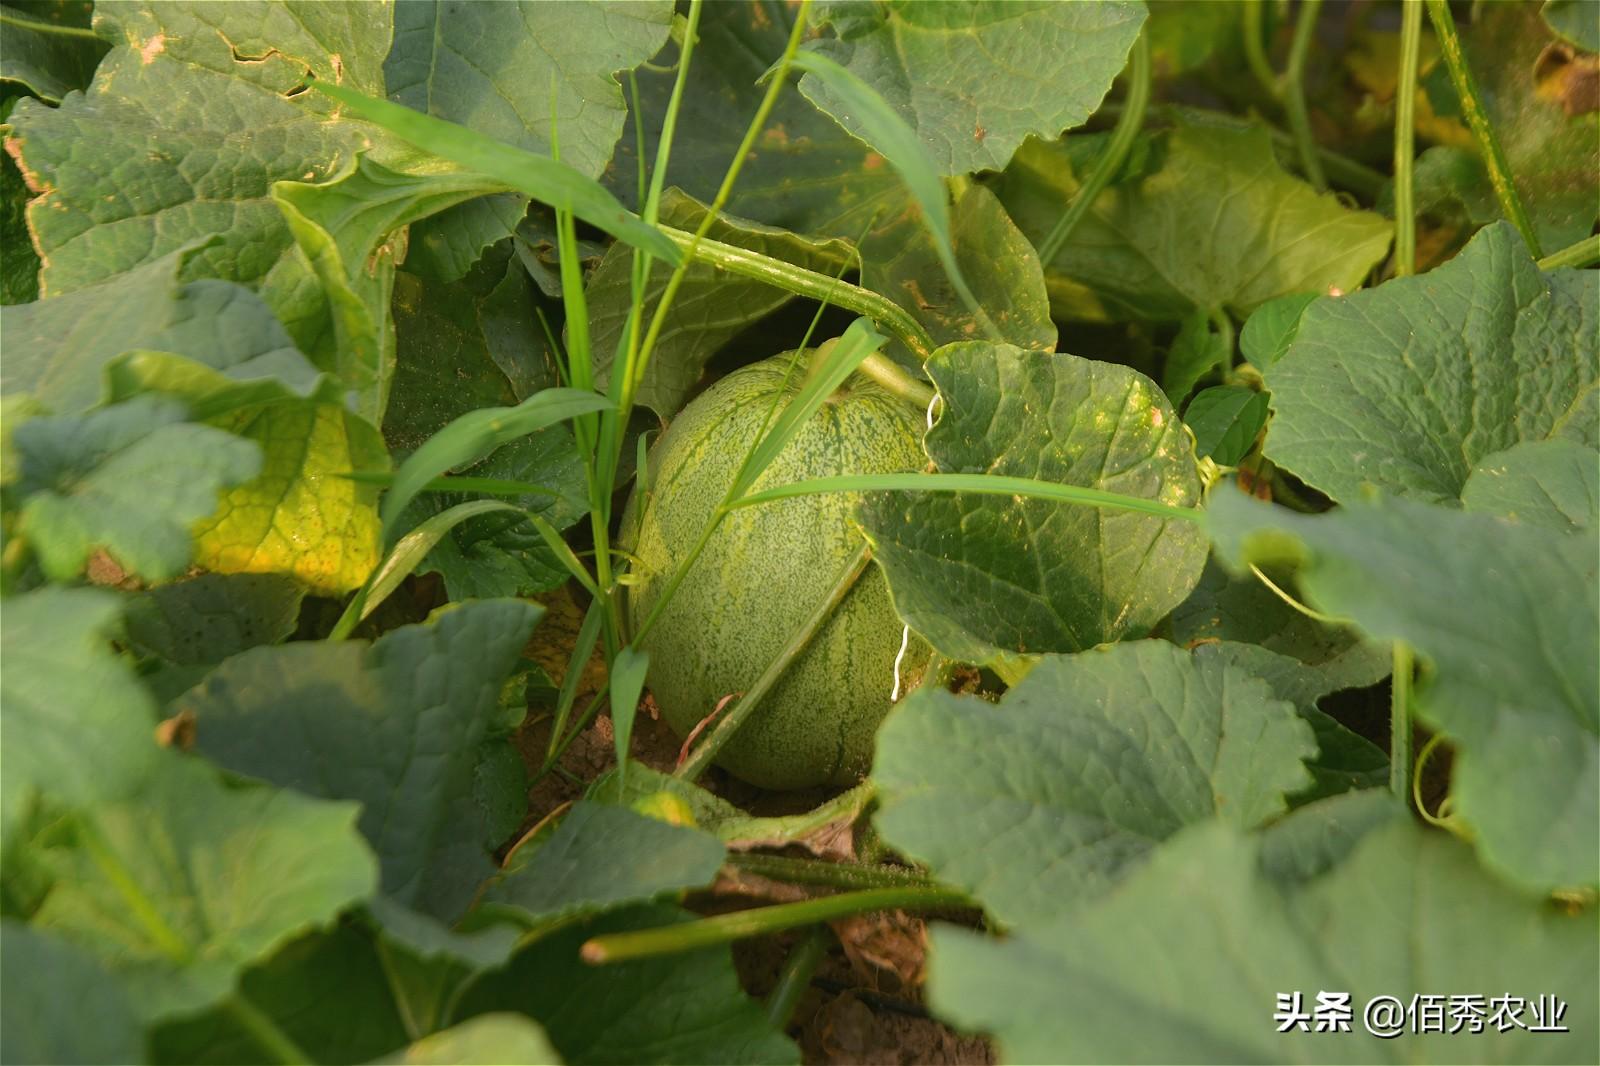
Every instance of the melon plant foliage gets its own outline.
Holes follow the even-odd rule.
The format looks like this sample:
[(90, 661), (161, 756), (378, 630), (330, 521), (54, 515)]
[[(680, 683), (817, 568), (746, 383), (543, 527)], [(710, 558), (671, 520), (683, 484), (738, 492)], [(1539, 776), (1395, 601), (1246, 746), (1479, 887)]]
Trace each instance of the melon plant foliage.
[[(1014, 1062), (1600, 1062), (1600, 236), (1595, 13), (1583, 3), (1297, 5), (1166, 0), (876, 2), (5, 0), (0, 5), (0, 345), (0, 1062), (796, 1062), (821, 1053), (795, 1003), (818, 960), (791, 936), (782, 981), (738, 966), (730, 942), (884, 909), (929, 913), (925, 956), (901, 991), (933, 1020)], [(779, 801), (709, 766), (746, 721), (763, 781), (832, 785)], [(685, 745), (676, 767), (640, 741), (655, 699)], [(720, 429), (652, 448), (685, 409)], [(845, 400), (865, 394), (896, 431), (879, 442)], [(773, 387), (717, 390), (717, 381), (760, 361)], [(1395, 996), (1402, 1021), (1377, 1036), (1366, 1006)], [(577, 739), (620, 764), (565, 759)]]

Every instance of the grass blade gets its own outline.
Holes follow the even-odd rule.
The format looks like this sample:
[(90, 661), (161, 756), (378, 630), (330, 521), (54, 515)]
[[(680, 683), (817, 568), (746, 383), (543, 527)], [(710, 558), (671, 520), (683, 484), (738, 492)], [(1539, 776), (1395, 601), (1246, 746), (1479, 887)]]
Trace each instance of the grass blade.
[[(434, 478), (425, 484), (420, 491), (426, 493), (450, 492), (455, 493), (477, 492), (489, 495), (513, 496), (536, 495), (558, 498), (562, 495), (557, 490), (531, 482), (471, 476), (447, 476)], [(386, 471), (351, 471), (335, 475), (343, 479), (387, 489), (394, 484), (394, 473)]]
[(826, 398), (846, 380), (868, 356), (888, 342), (867, 319), (858, 319), (831, 345), (817, 349), (817, 356), (799, 393), (789, 402), (772, 427), (751, 452), (730, 492), (733, 497), (742, 496), (808, 420), (819, 410)]
[(546, 758), (546, 769), (553, 765), (564, 751), (571, 739), (564, 736), (572, 708), (575, 704), (579, 686), (586, 667), (593, 653), (606, 613), (605, 600), (596, 599), (591, 601), (577, 635), (559, 691)]
[(814, 51), (802, 51), (794, 57), (793, 66), (821, 80), (846, 105), (866, 132), (868, 142), (896, 169), (921, 208), (924, 222), (934, 239), (937, 253), (959, 297), (993, 341), (1004, 340), (967, 285), (955, 257), (950, 216), (943, 179), (915, 132), (872, 86), (832, 59)]
[(911, 491), (916, 492), (966, 492), (1012, 496), (1149, 514), (1159, 517), (1194, 522), (1204, 521), (1204, 512), (1197, 508), (1176, 507), (1153, 500), (1096, 489), (1018, 477), (983, 474), (921, 473), (892, 473), (864, 475), (845, 475), (804, 480), (745, 495), (729, 504), (735, 509), (806, 495), (833, 492)]
[(422, 522), (398, 542), (351, 602), (336, 624), (328, 639), (339, 640), (346, 638), (356, 625), (370, 615), (422, 561), (437, 543), (454, 527), (471, 518), (484, 514), (502, 511), (516, 512), (521, 509), (510, 504), (491, 500), (475, 500), (456, 505)]
[(639, 700), (643, 690), (648, 666), (648, 653), (630, 646), (620, 649), (609, 667), (610, 684), (610, 703), (619, 780), (624, 783), (633, 726)]
[(462, 415), (433, 435), (399, 467), (381, 509), (385, 543), (389, 538), (402, 511), (430, 482), (447, 471), (488, 455), (494, 448), (567, 419), (609, 408), (611, 403), (595, 393), (563, 388), (542, 390), (515, 407), (485, 408)]
[(556, 557), (573, 577), (593, 596), (600, 596), (599, 589), (595, 581), (560, 533), (551, 523), (540, 515), (529, 512), (527, 518)]
[(675, 266), (683, 257), (677, 246), (624, 206), (598, 182), (551, 158), (507, 145), (465, 127), (322, 81), (315, 81), (312, 86), (346, 106), (353, 113), (385, 129), (417, 147), (496, 180), (535, 199), (572, 214), (623, 241)]

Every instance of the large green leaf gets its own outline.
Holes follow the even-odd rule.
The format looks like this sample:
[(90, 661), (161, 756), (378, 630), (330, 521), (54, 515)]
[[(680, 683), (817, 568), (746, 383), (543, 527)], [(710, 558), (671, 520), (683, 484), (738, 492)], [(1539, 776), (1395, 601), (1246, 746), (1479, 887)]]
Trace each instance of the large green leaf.
[(0, 1060), (9, 1063), (125, 1063), (144, 1061), (144, 1039), (121, 982), (104, 971), (88, 953), (62, 940), (9, 920), (0, 924), (0, 981), (7, 989), (0, 1012)]
[[(1058, 316), (1178, 321), (1193, 309), (1231, 311), (1241, 318), (1267, 300), (1292, 293), (1355, 289), (1388, 249), (1391, 224), (1375, 214), (1350, 209), (1280, 169), (1265, 129), (1220, 123), (1180, 125), (1149, 137), (1143, 149), (1146, 163), (1107, 187), (1045, 271)], [(1104, 139), (1088, 140), (1080, 151), (1069, 137), (1068, 145), (1028, 141), (998, 183), (998, 194), (1020, 227), (1037, 244), (1046, 236), (1079, 189)]]
[(522, 2), (460, 5), (431, 0), (396, 4), (393, 46), (383, 66), (390, 99), (427, 114), (458, 123), (516, 147), (548, 155), (558, 138), (561, 160), (587, 176), (600, 176), (623, 129), (626, 109), (617, 72), (628, 71), (651, 57), (667, 40), (673, 6), (664, 0), (616, 5)]
[(147, 395), (85, 414), (37, 417), (16, 429), (12, 439), (21, 468), (15, 491), (22, 502), (16, 534), (29, 541), (46, 575), (63, 582), (81, 573), (95, 549), (104, 549), (126, 572), (156, 581), (175, 577), (186, 568), (195, 550), (189, 526), (217, 512), (221, 490), (249, 481), (261, 468), (263, 456), (255, 444), (211, 427), (187, 422), (184, 405), (169, 399)]
[(4, 308), (0, 316), (7, 339), (7, 354), (0, 376), (0, 392), (9, 395), (26, 391), (57, 414), (73, 414), (88, 410), (106, 398), (105, 374), (114, 357), (139, 350), (172, 353), (218, 371), (234, 381), (270, 376), (290, 390), (304, 394), (314, 389), (317, 375), (261, 298), (240, 286), (210, 279), (183, 283), (177, 279), (187, 263), (210, 243), (180, 249), (95, 285), (43, 301)]
[[(241, 975), (239, 991), (254, 1007), (269, 1017), (292, 1042), (316, 1062), (360, 1062), (394, 1051), (410, 1039), (398, 1010), (379, 953), (369, 937), (359, 927), (347, 924), (297, 939)], [(221, 1006), (198, 1016), (170, 1020), (154, 1028), (151, 1035), (152, 1059), (160, 1063), (208, 1063), (217, 1066), (253, 1066), (263, 1061), (265, 1050), (233, 1011)]]
[(706, 832), (663, 822), (615, 805), (580, 802), (566, 815), (555, 830), (486, 890), (483, 906), (531, 925), (590, 915), (629, 904), (648, 903), (688, 889), (704, 887), (715, 878), (725, 852), (720, 841)]
[(107, 43), (86, 32), (93, 4), (61, 2), (49, 5), (32, 4), (26, 9), (9, 3), (0, 5), (0, 19), (4, 19), (6, 47), (0, 58), (0, 82), (10, 82), (48, 102), (57, 103), (70, 91), (84, 89), (90, 82), (96, 65), (107, 49)]
[(1486, 862), (1518, 883), (1541, 889), (1600, 883), (1600, 681), (1592, 667), (1594, 649), (1600, 645), (1600, 547), (1595, 530), (1573, 534), (1402, 500), (1353, 505), (1314, 517), (1269, 507), (1226, 487), (1215, 492), (1208, 513), (1220, 554), (1231, 560), (1300, 558), (1300, 585), (1315, 607), (1352, 619), (1374, 638), (1406, 640), (1431, 664), (1414, 693), (1417, 710), (1457, 744), (1452, 784), (1458, 814), (1472, 827)]
[(484, 817), (473, 793), (483, 742), (498, 714), (501, 685), (517, 660), (542, 609), (516, 600), (466, 604), (441, 614), (434, 622), (391, 631), (369, 647), (362, 642), (304, 643), (253, 649), (228, 661), (173, 707), (196, 716), (197, 749), (227, 768), (316, 796), (359, 801), (363, 805), (360, 826), (381, 861), (385, 894), (449, 921), (467, 907), (479, 884), (494, 871)]
[(1581, 530), (1600, 522), (1600, 453), (1595, 448), (1561, 439), (1524, 442), (1483, 458), (1470, 473), (1461, 491), (1462, 506), (1467, 510), (1494, 514), (1521, 522), (1567, 531)]
[[(1509, 890), (1478, 869), (1467, 846), (1398, 818), (1359, 837), (1348, 858), (1303, 886), (1279, 885), (1260, 871), (1260, 844), (1221, 822), (1194, 827), (1161, 848), (1146, 866), (1100, 903), (999, 942), (945, 925), (933, 931), (930, 1000), (935, 1011), (953, 1024), (994, 1033), (1007, 1060), (1025, 1062), (1538, 1062), (1591, 1060), (1599, 1037), (1595, 910), (1566, 915)], [(1373, 996), (1396, 996), (1402, 1010), (1417, 995), (1438, 996), (1441, 1008), (1454, 996), (1477, 996), (1482, 1030), (1449, 1032), (1452, 1010), (1435, 1034), (1405, 1033), (1415, 1014), (1402, 1016), (1397, 1040), (1369, 1036), (1362, 1019)], [(1322, 993), (1349, 993), (1353, 1014), (1349, 1031), (1311, 1032), (1315, 1021), (1278, 1033), (1279, 996), (1298, 996), (1303, 1010), (1312, 1015)], [(1532, 1032), (1532, 1002), (1554, 995), (1567, 1005), (1560, 1022), (1571, 1032)], [(1515, 996), (1521, 1026), (1493, 1023), (1491, 997)]]
[(154, 739), (156, 708), (124, 660), (112, 653), (109, 642), (119, 611), (116, 597), (108, 592), (85, 589), (45, 589), (7, 599), (0, 634), (0, 650), (6, 665), (0, 676), (0, 743), (4, 747), (6, 767), (0, 798), (0, 827), (9, 832), (35, 789), (66, 805), (83, 808), (124, 796), (155, 770), (162, 754)]
[[(809, 46), (837, 61), (881, 94), (914, 131), (944, 175), (1003, 168), (1027, 135), (1051, 137), (1088, 119), (1108, 91), (1144, 21), (1143, 3), (1062, 4), (1051, 2), (957, 2), (930, 4), (899, 0), (889, 3), (831, 3), (825, 12), (837, 35)], [(810, 73), (799, 84), (802, 93), (852, 133), (883, 151), (857, 113), (822, 79)]]
[[(276, 269), (304, 271), (293, 261), (293, 239), (269, 191), (275, 180), (326, 181), (350, 167), (359, 144), (351, 124), (325, 121), (305, 106), (233, 74), (186, 61), (167, 49), (168, 33), (140, 19), (105, 59), (89, 92), (69, 97), (54, 110), (25, 99), (12, 114), (13, 150), (40, 196), (29, 207), (29, 217), (42, 258), (41, 291), (50, 296), (79, 289), (165, 255), (193, 241), (222, 233), (223, 239), (189, 262), (185, 277), (214, 276), (254, 286)], [(240, 5), (155, 5), (151, 19), (210, 12), (224, 25), (191, 38), (172, 33), (173, 44), (212, 41), (226, 53), (227, 41), (217, 30), (247, 33), (248, 15)], [(363, 44), (349, 39), (337, 50), (355, 63)], [(289, 64), (276, 57), (261, 66), (282, 72)], [(384, 29), (385, 18), (372, 20), (374, 30)]]
[(1095, 898), (1137, 868), (1154, 846), (1185, 826), (1214, 817), (1251, 827), (1286, 809), (1285, 796), (1311, 783), (1301, 761), (1316, 753), (1311, 730), (1267, 684), (1214, 657), (1199, 657), (1161, 641), (1136, 641), (1068, 656), (1048, 656), (1008, 693), (1000, 707), (934, 689), (920, 689), (893, 712), (880, 732), (873, 773), (881, 801), (875, 823), (886, 840), (906, 855), (928, 864), (939, 879), (970, 891), (1002, 924), (1023, 927)]
[[(794, 299), (786, 290), (754, 280), (728, 276), (726, 272), (703, 262), (689, 266), (659, 335), (649, 364), (639, 384), (638, 401), (667, 418), (676, 413), (693, 393), (708, 361), (723, 345), (758, 320)], [(620, 344), (625, 344), (632, 299), (632, 248), (614, 243), (589, 278), (585, 290), (591, 319), (591, 341), (598, 380), (605, 383)], [(809, 239), (760, 224), (723, 216), (707, 231), (708, 238), (747, 249), (821, 273), (836, 274), (854, 255), (846, 241)], [(704, 218), (706, 208), (675, 188), (667, 190), (660, 203), (660, 221), (684, 230), (696, 231)], [(666, 286), (669, 273), (657, 267), (645, 289), (641, 337)]]
[(462, 997), (458, 1018), (502, 1011), (527, 1013), (538, 1021), (565, 1062), (577, 1066), (590, 1064), (681, 1063), (775, 1064), (798, 1062), (798, 1049), (766, 1020), (763, 1011), (742, 992), (726, 947), (598, 966), (586, 964), (578, 957), (581, 944), (591, 936), (661, 926), (693, 917), (671, 907), (626, 910), (544, 936), (518, 955), (506, 970), (482, 978)]
[(376, 865), (355, 829), (356, 805), (312, 800), (286, 791), (229, 788), (197, 760), (175, 759), (158, 774), (148, 777), (136, 794), (80, 813), (69, 845), (47, 848), (42, 856), (57, 878), (34, 922), (79, 942), (124, 977), (135, 1012), (148, 1021), (196, 1011), (229, 996), (239, 973), (308, 929), (329, 923), (343, 909), (369, 896), (376, 888)]
[[(999, 655), (1075, 651), (1146, 631), (1183, 600), (1198, 578), (1205, 560), (1204, 535), (1187, 523), (1148, 515), (986, 495), (897, 493), (866, 499), (858, 513), (892, 588), (897, 611), (936, 648), (952, 658), (983, 663)], [(926, 448), (941, 471), (1011, 475), (1108, 490), (1183, 507), (1198, 503), (1200, 486), (1186, 432), (1153, 382), (1124, 366), (980, 342), (945, 345), (927, 364), (944, 402), (943, 412), (926, 437)]]
[(1306, 309), (1285, 355), (1263, 370), (1276, 413), (1265, 448), (1269, 458), (1342, 503), (1358, 499), (1365, 485), (1427, 501), (1455, 501), (1476, 462), (1523, 441), (1560, 437), (1596, 443), (1596, 380), (1600, 375), (1600, 276), (1591, 271), (1540, 272), (1509, 223), (1497, 223), (1481, 231), (1457, 257), (1423, 276), (1395, 279), (1370, 292), (1317, 300)]

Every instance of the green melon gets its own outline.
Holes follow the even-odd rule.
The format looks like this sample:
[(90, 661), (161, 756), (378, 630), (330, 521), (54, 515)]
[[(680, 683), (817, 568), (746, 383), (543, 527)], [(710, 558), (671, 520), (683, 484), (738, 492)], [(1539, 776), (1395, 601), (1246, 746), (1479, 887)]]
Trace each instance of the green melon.
[[(683, 737), (731, 694), (746, 691), (828, 593), (863, 536), (851, 521), (854, 493), (802, 497), (734, 512), (726, 519), (642, 643), (649, 656), (649, 684), (662, 716)], [(876, 566), (869, 566), (823, 627), (719, 754), (716, 762), (742, 780), (774, 790), (853, 782), (870, 769), (875, 731), (889, 709), (902, 633), (885, 579)], [(650, 453), (650, 502), (624, 515), (624, 537), (637, 557), (628, 598), (630, 618), (637, 627), (727, 491), (777, 396), (784, 402), (797, 392), (807, 370), (788, 353), (730, 373), (681, 411)], [(830, 398), (756, 482), (755, 490), (823, 476), (910, 471), (924, 466), (920, 416), (886, 391), (857, 375)], [(925, 667), (929, 649), (914, 637), (901, 666), (902, 691)]]

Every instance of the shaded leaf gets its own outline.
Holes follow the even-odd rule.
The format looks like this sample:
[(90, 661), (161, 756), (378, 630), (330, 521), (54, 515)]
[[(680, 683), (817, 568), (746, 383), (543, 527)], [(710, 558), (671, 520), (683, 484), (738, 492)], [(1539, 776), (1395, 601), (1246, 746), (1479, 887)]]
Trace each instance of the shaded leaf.
[(69, 943), (8, 919), (0, 925), (0, 981), (7, 989), (0, 1018), (0, 1059), (8, 1063), (107, 1063), (144, 1061), (146, 1044), (122, 983), (104, 971), (92, 956)]
[(35, 4), (30, 11), (11, 4), (2, 5), (6, 28), (6, 49), (0, 60), (0, 82), (13, 82), (31, 94), (51, 103), (58, 103), (67, 92), (84, 89), (90, 82), (96, 65), (109, 46), (87, 31), (92, 4), (57, 3), (41, 9)]
[(470, 200), (422, 220), (411, 227), (405, 266), (406, 271), (428, 281), (447, 283), (463, 279), (489, 248), (515, 231), (527, 207), (527, 198), (513, 193), (500, 193)]
[[(295, 1044), (317, 1062), (359, 1062), (390, 1052), (409, 1040), (378, 954), (369, 938), (357, 927), (347, 924), (299, 938), (243, 973), (238, 984), (243, 995), (271, 1019)], [(153, 1029), (151, 1039), (154, 1061), (161, 1063), (210, 1063), (219, 1066), (254, 1066), (263, 1060), (264, 1049), (228, 1009), (218, 1008), (193, 1017), (173, 1019)]]
[(618, 806), (579, 801), (554, 831), (527, 856), (512, 864), (507, 873), (487, 889), (482, 907), (531, 926), (592, 914), (630, 904), (646, 903), (711, 883), (722, 863), (725, 848), (716, 838), (699, 830), (671, 825)]
[[(1176, 322), (1195, 309), (1226, 309), (1240, 319), (1268, 300), (1293, 293), (1354, 289), (1387, 251), (1391, 225), (1376, 214), (1344, 208), (1332, 194), (1321, 194), (1280, 168), (1266, 130), (1220, 122), (1182, 125), (1151, 136), (1152, 170), (1107, 187), (1045, 272), (1058, 316)], [(1019, 151), (996, 188), (1007, 209), (1037, 245), (1078, 190), (1089, 165), (1062, 145), (1030, 140)]]
[(135, 795), (81, 813), (72, 847), (50, 848), (44, 856), (58, 880), (34, 920), (39, 927), (56, 930), (91, 950), (126, 981), (133, 1008), (146, 1022), (197, 1011), (230, 995), (239, 972), (311, 928), (329, 923), (341, 911), (376, 890), (376, 864), (355, 830), (356, 806), (312, 800), (286, 791), (229, 789), (198, 761), (176, 758), (160, 773), (149, 776)]
[[(973, 3), (924, 4), (902, 2), (886, 4), (833, 3), (826, 14), (837, 34), (809, 46), (834, 59), (877, 91), (914, 131), (943, 176), (1003, 167), (1028, 134), (1050, 138), (1087, 120), (1107, 93), (1144, 21), (1143, 4)], [(800, 92), (851, 132), (888, 156), (894, 153), (849, 97), (813, 73), (801, 80)]]
[(1162, 389), (1174, 406), (1180, 406), (1199, 381), (1219, 365), (1226, 367), (1232, 355), (1226, 339), (1217, 331), (1210, 317), (1205, 311), (1197, 309), (1185, 316), (1167, 356), (1162, 375)]
[[(1209, 560), (1194, 591), (1168, 618), (1168, 634), (1176, 643), (1190, 647), (1215, 640), (1253, 644), (1301, 662), (1325, 678), (1323, 692), (1368, 686), (1381, 680), (1390, 673), (1391, 655), (1389, 648), (1378, 642), (1365, 641), (1355, 627), (1324, 624), (1292, 608), (1251, 572), (1235, 577), (1215, 557)], [(1262, 569), (1281, 588), (1292, 588), (1292, 571), (1269, 565)]]
[(1185, 411), (1184, 420), (1194, 434), (1196, 456), (1209, 458), (1224, 466), (1236, 466), (1250, 450), (1267, 420), (1268, 394), (1238, 386), (1218, 386), (1204, 390), (1195, 396)]
[[(1259, 843), (1218, 822), (1194, 827), (1161, 848), (1148, 864), (1102, 902), (999, 943), (947, 925), (934, 929), (929, 997), (936, 1013), (957, 1025), (994, 1033), (1004, 1056), (1013, 1061), (1088, 1062), (1126, 1061), (1345, 1062), (1463, 1061), (1493, 1063), (1587, 1060), (1597, 1041), (1595, 912), (1564, 915), (1505, 888), (1478, 869), (1467, 846), (1399, 819), (1361, 835), (1348, 857), (1302, 887), (1280, 886), (1263, 874)], [(1445, 989), (1528, 999), (1551, 993), (1566, 1002), (1569, 1033), (1530, 1033), (1524, 1028), (1377, 1038), (1364, 1031), (1360, 1012), (1374, 996), (1446, 995)], [(1297, 991), (1309, 1012), (1320, 991), (1350, 992), (1355, 1015), (1350, 1033), (1275, 1032), (1275, 995)]]
[(1594, 529), (1574, 535), (1397, 499), (1378, 504), (1353, 504), (1311, 517), (1264, 505), (1230, 489), (1218, 489), (1207, 513), (1221, 553), (1227, 560), (1301, 558), (1300, 586), (1313, 606), (1351, 618), (1374, 638), (1406, 640), (1432, 665), (1413, 692), (1416, 710), (1457, 744), (1451, 787), (1458, 814), (1472, 826), (1485, 863), (1519, 884), (1541, 889), (1593, 885), (1600, 879), (1600, 681), (1591, 668), (1593, 647), (1600, 646), (1600, 550)]
[(481, 745), (499, 712), (500, 687), (516, 662), (542, 609), (517, 601), (485, 601), (449, 609), (431, 623), (392, 630), (369, 647), (362, 642), (298, 643), (249, 651), (230, 660), (174, 705), (174, 711), (193, 713), (197, 727), (196, 748), (227, 769), (317, 796), (361, 802), (360, 825), (382, 864), (384, 893), (431, 915), (454, 921), (494, 867), (487, 852), (501, 841), (486, 839), (485, 815), (473, 795)]
[(1251, 827), (1286, 809), (1284, 797), (1310, 783), (1301, 761), (1315, 753), (1310, 730), (1268, 685), (1217, 659), (1197, 657), (1162, 641), (1137, 641), (1070, 656), (1047, 656), (994, 707), (986, 701), (921, 688), (893, 711), (880, 732), (873, 774), (881, 802), (874, 824), (896, 849), (930, 866), (936, 878), (970, 891), (1006, 926), (1024, 927), (1100, 896), (1141, 864), (1153, 847), (1185, 826), (1215, 817)]
[(1273, 298), (1262, 304), (1249, 316), (1239, 334), (1239, 345), (1242, 356), (1259, 369), (1265, 370), (1273, 365), (1281, 358), (1295, 338), (1305, 309), (1318, 298), (1315, 293), (1296, 293)]
[(132, 647), (178, 665), (213, 665), (252, 647), (280, 643), (294, 632), (306, 590), (286, 575), (204, 574), (191, 579), (147, 590), (129, 598), (124, 607), (126, 636)]
[(1455, 501), (1478, 460), (1523, 441), (1562, 437), (1593, 444), (1597, 439), (1596, 379), (1600, 372), (1600, 276), (1592, 271), (1539, 272), (1510, 223), (1498, 223), (1481, 231), (1455, 259), (1421, 276), (1391, 280), (1373, 291), (1317, 301), (1306, 309), (1292, 343), (1278, 362), (1262, 368), (1276, 414), (1266, 446), (1266, 456), (1341, 503), (1359, 498), (1364, 486), (1427, 501)]
[(35, 789), (71, 807), (89, 807), (125, 796), (154, 771), (163, 752), (155, 743), (156, 708), (125, 662), (113, 653), (109, 644), (120, 609), (115, 594), (98, 590), (49, 588), (6, 599), (0, 642), (6, 667), (0, 674), (0, 733), (6, 758), (0, 822), (8, 836)]
[(48, 577), (66, 582), (81, 573), (94, 550), (101, 547), (127, 572), (158, 581), (180, 575), (195, 552), (188, 528), (218, 511), (220, 491), (248, 481), (262, 468), (261, 452), (253, 443), (207, 426), (189, 423), (183, 404), (148, 395), (82, 415), (35, 417), (17, 429), (12, 439), (21, 465), (16, 491), (22, 501), (17, 535), (27, 538)]
[[(1593, 189), (1600, 163), (1600, 117), (1592, 86), (1597, 71), (1594, 57), (1575, 53), (1550, 30), (1567, 37), (1572, 21), (1551, 27), (1534, 5), (1491, 5), (1473, 11), (1470, 25), (1461, 29), (1462, 45), (1486, 112), (1545, 254), (1589, 236), (1598, 214)], [(1424, 81), (1430, 98), (1442, 115), (1460, 112), (1454, 91), (1441, 62)], [(1499, 217), (1498, 202), (1484, 180), (1477, 193), (1492, 218)], [(1599, 34), (1591, 7), (1579, 4), (1590, 42)]]
[[(887, 577), (900, 615), (944, 655), (965, 661), (986, 662), (1001, 654), (1070, 651), (1145, 632), (1185, 597), (1204, 565), (1204, 537), (1187, 523), (1140, 514), (986, 495), (895, 493), (867, 499), (857, 511)], [(1128, 368), (1067, 355), (1029, 352), (1010, 346), (975, 342), (942, 347), (927, 364), (943, 400), (943, 412), (924, 440), (928, 453), (944, 472), (1015, 475), (1118, 492), (1183, 507), (1199, 501), (1199, 482), (1185, 432), (1152, 382)]]
[(481, 979), (463, 996), (458, 1015), (464, 1018), (497, 1011), (521, 1012), (537, 1019), (565, 1062), (578, 1066), (589, 1064), (679, 1063), (779, 1064), (799, 1062), (798, 1049), (766, 1020), (764, 1013), (740, 988), (728, 949), (723, 947), (596, 967), (580, 961), (579, 948), (588, 937), (691, 920), (692, 916), (668, 907), (632, 909), (551, 933), (520, 953), (506, 970)]

